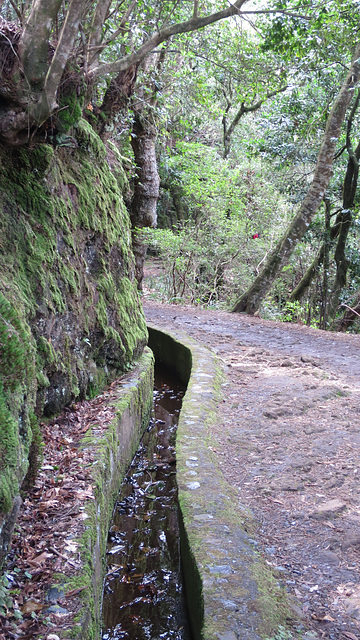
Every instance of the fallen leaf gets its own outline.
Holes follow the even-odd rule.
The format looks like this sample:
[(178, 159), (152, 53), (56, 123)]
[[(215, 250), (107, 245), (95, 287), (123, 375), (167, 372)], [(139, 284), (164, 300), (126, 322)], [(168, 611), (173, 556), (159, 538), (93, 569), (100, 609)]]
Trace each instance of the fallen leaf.
[(358, 637), (354, 634), (350, 632), (343, 632), (343, 635), (350, 640), (358, 640)]
[(284, 502), (278, 499), (270, 497), (271, 496), (268, 496), (268, 500), (272, 501), (271, 502), (283, 505), (284, 503)]
[(311, 618), (318, 621), (323, 622), (333, 622), (334, 620), (329, 614), (323, 615), (325, 616), (315, 614), (311, 614)]
[(90, 485), (87, 489), (83, 491), (83, 490), (76, 491), (76, 494), (79, 499), (89, 498), (90, 499), (94, 499), (93, 490), (92, 486)]
[(42, 604), (31, 600), (27, 600), (23, 606), (21, 610), (24, 615), (34, 612), (39, 611), (43, 609), (45, 605)]
[(52, 558), (53, 556), (53, 554), (47, 552), (43, 552), (38, 556), (29, 560), (29, 563), (32, 564), (39, 565), (45, 562), (48, 558)]
[(65, 596), (66, 598), (71, 597), (78, 594), (79, 593), (83, 591), (86, 587), (81, 587), (73, 589), (65, 594)]

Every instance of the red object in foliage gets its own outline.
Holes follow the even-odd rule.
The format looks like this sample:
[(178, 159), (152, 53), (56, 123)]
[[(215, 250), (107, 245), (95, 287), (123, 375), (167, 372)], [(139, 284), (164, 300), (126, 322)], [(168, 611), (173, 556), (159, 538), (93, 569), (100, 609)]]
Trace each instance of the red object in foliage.
[(252, 239), (256, 239), (259, 238), (259, 234), (257, 233), (252, 235)]

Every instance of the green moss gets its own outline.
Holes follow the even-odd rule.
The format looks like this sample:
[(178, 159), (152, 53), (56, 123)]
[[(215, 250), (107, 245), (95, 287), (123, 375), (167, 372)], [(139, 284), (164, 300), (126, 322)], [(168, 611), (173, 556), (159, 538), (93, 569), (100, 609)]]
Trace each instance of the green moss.
[(8, 509), (27, 470), (30, 442), (35, 432), (30, 423), (35, 410), (38, 415), (51, 397), (48, 412), (60, 409), (64, 400), (96, 393), (113, 377), (125, 370), (141, 351), (147, 337), (145, 322), (132, 274), (134, 270), (130, 236), (130, 223), (119, 186), (126, 183), (117, 153), (111, 148), (111, 163), (106, 159), (107, 149), (88, 123), (79, 118), (79, 105), (75, 99), (67, 100), (67, 106), (59, 116), (64, 130), (76, 124), (74, 131), (79, 149), (54, 148), (47, 144), (5, 152), (0, 148), (0, 421), (0, 510)]
[(77, 122), (76, 129), (76, 135), (78, 143), (80, 147), (91, 152), (96, 158), (101, 160), (105, 159), (106, 155), (106, 150), (105, 146), (101, 140), (97, 135), (92, 127), (85, 119), (82, 119)]
[(24, 169), (32, 171), (39, 178), (45, 176), (49, 169), (54, 158), (54, 148), (46, 143), (32, 148), (20, 148), (17, 152), (18, 161)]
[(0, 510), (6, 512), (10, 510), (12, 498), (16, 495), (19, 482), (26, 471), (31, 432), (27, 407), (23, 400), (24, 391), (28, 387), (30, 394), (34, 387), (35, 365), (35, 353), (30, 332), (24, 321), (16, 312), (15, 308), (0, 291), (0, 441)]
[(41, 361), (51, 365), (57, 362), (57, 355), (55, 350), (51, 342), (43, 336), (39, 336), (37, 343), (38, 353), (41, 357)]
[(285, 590), (281, 587), (268, 566), (266, 566), (264, 562), (260, 560), (252, 565), (252, 574), (257, 584), (259, 595), (257, 601), (257, 608), (261, 616), (263, 622), (262, 627), (259, 631), (262, 637), (267, 637), (274, 633), (281, 626), (285, 624), (288, 620), (292, 618), (289, 608)]
[(31, 443), (28, 456), (29, 466), (28, 471), (22, 485), (22, 490), (28, 491), (33, 486), (37, 476), (38, 472), (41, 467), (43, 460), (43, 450), (44, 446), (41, 429), (38, 420), (33, 411), (31, 411), (29, 415), (31, 434)]
[(59, 101), (59, 109), (57, 117), (57, 128), (60, 133), (66, 133), (79, 121), (82, 116), (82, 109), (79, 100), (75, 94), (62, 96)]

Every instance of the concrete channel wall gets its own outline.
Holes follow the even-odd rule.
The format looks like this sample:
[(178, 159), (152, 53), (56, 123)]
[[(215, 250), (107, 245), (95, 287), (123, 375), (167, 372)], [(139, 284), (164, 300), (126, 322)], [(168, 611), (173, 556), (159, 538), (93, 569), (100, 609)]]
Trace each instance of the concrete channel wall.
[(183, 531), (182, 540), (182, 550), (185, 584), (193, 640), (257, 640), (268, 637), (273, 630), (271, 622), (272, 612), (278, 607), (281, 591), (269, 568), (257, 552), (250, 531), (254, 525), (252, 515), (241, 506), (237, 490), (225, 480), (213, 451), (217, 447), (213, 428), (219, 418), (219, 408), (221, 404), (222, 386), (227, 382), (220, 362), (213, 353), (184, 334), (175, 332), (171, 335), (154, 326), (149, 326), (149, 344), (157, 360), (174, 371), (187, 385), (179, 420), (176, 445), (178, 489)]
[(82, 568), (73, 585), (65, 580), (64, 590), (68, 591), (72, 587), (80, 587), (82, 602), (74, 619), (70, 636), (66, 634), (61, 636), (67, 640), (71, 637), (86, 640), (101, 638), (101, 611), (107, 538), (114, 505), (118, 496), (119, 488), (138, 445), (143, 432), (148, 424), (153, 405), (154, 361), (152, 352), (147, 347), (142, 356), (129, 373), (122, 377), (116, 399), (112, 398), (111, 404), (115, 406), (115, 417), (105, 431), (98, 434), (94, 428), (83, 440), (81, 446), (89, 451), (95, 461), (92, 468), (92, 488), (94, 499), (87, 502), (86, 512), (85, 529), (81, 539), (77, 541), (81, 556)]
[(94, 431), (83, 439), (82, 446), (93, 453), (92, 484), (94, 499), (87, 502), (85, 526), (82, 538), (77, 541), (81, 557), (82, 569), (74, 581), (65, 579), (64, 590), (74, 589), (81, 592), (69, 635), (61, 629), (61, 639), (78, 638), (82, 640), (98, 640), (101, 636), (101, 605), (108, 530), (119, 487), (137, 447), (153, 406), (153, 352), (158, 362), (172, 370), (187, 386), (180, 415), (177, 434), (177, 474), (182, 532), (181, 541), (187, 599), (193, 640), (260, 640), (269, 636), (269, 618), (279, 592), (269, 569), (257, 554), (251, 537), (252, 517), (240, 504), (237, 490), (225, 481), (215, 455), (216, 440), (213, 428), (218, 419), (223, 385), (227, 383), (221, 364), (214, 354), (184, 334), (170, 334), (150, 325), (149, 330), (149, 347), (139, 361), (123, 379), (116, 402), (116, 417), (106, 430), (99, 435)]

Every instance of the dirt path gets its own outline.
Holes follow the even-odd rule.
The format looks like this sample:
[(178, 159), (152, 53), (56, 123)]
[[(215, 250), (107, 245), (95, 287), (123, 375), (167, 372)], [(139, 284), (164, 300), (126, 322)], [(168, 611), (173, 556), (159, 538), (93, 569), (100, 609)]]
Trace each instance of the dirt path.
[(294, 613), (301, 619), (308, 638), (360, 640), (360, 494), (360, 336), (332, 334), (295, 325), (264, 321), (258, 318), (188, 307), (156, 304), (144, 295), (144, 308), (148, 321), (170, 331), (174, 327), (182, 330), (214, 351), (224, 363), (227, 377), (213, 449), (219, 459), (224, 475), (239, 491), (239, 504), (249, 507), (258, 523), (253, 540), (281, 582), (295, 598)]

